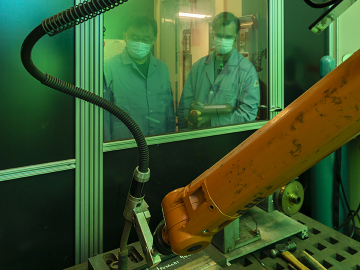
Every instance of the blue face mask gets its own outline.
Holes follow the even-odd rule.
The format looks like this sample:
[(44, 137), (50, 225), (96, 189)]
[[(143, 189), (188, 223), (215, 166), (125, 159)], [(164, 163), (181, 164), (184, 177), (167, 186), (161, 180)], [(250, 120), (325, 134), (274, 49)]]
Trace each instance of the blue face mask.
[(216, 51), (220, 54), (226, 54), (230, 52), (232, 50), (234, 42), (235, 39), (231, 39), (217, 38), (217, 36), (214, 40), (213, 44), (214, 44)]
[(130, 55), (134, 58), (137, 59), (141, 59), (145, 57), (149, 54), (151, 46), (151, 44), (148, 44), (140, 42), (136, 42), (129, 40), (128, 39), (126, 43), (127, 45), (127, 50)]

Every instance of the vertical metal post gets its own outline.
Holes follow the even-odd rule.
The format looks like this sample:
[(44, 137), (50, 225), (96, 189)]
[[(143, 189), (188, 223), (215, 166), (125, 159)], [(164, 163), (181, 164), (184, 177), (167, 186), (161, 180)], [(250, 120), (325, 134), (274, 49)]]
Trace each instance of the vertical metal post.
[[(76, 100), (76, 195), (75, 204), (76, 211), (75, 224), (76, 228), (75, 233), (75, 260), (76, 264), (82, 263), (95, 254), (102, 253), (103, 230), (103, 180), (102, 169), (103, 153), (102, 149), (103, 137), (103, 113), (102, 109), (81, 100)], [(103, 38), (102, 34), (103, 28), (103, 16), (101, 15), (77, 26), (75, 31), (76, 51), (76, 85), (98, 95), (102, 96), (103, 70)], [(76, 0), (76, 5), (83, 1)]]
[(336, 66), (337, 66), (341, 63), (340, 60), (341, 59), (338, 59), (339, 54), (338, 51), (339, 46), (338, 45), (338, 33), (339, 19), (337, 18), (333, 23), (329, 25), (329, 56), (333, 57), (335, 60)]
[(155, 49), (154, 50), (154, 56), (160, 59), (161, 59), (161, 53), (160, 55), (161, 49), (161, 42), (160, 44), (161, 38), (161, 0), (154, 0), (154, 17), (157, 23), (157, 39), (154, 45)]
[(276, 116), (278, 112), (277, 108), (284, 109), (284, 1), (270, 0), (269, 3), (269, 91), (270, 99), (269, 97), (270, 105), (270, 119)]

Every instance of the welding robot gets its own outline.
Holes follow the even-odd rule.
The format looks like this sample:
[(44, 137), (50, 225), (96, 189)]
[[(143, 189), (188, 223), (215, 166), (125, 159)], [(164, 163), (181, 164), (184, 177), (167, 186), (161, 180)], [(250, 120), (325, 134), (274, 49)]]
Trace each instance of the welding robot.
[[(218, 162), (185, 187), (174, 190), (167, 194), (161, 203), (164, 221), (160, 223), (154, 233), (150, 232), (147, 222), (150, 216), (144, 197), (144, 191), (150, 177), (148, 148), (144, 136), (132, 118), (113, 103), (92, 93), (60, 80), (39, 70), (34, 64), (31, 58), (31, 51), (36, 42), (46, 34), (53, 36), (128, 1), (126, 0), (93, 0), (66, 10), (46, 19), (27, 36), (21, 49), (21, 59), (28, 72), (43, 84), (62, 92), (94, 104), (110, 112), (118, 118), (128, 127), (136, 141), (140, 155), (139, 165), (134, 173), (124, 212), (126, 221), (121, 240), (117, 261), (113, 264), (112, 269), (128, 269), (129, 252), (127, 242), (130, 230), (134, 223), (148, 267), (156, 266), (164, 258), (173, 254), (185, 256), (199, 252), (209, 246), (215, 235), (247, 213), (251, 209), (321, 160), (356, 136), (360, 131), (360, 50), (322, 79)], [(333, 6), (309, 28), (318, 35), (347, 8), (355, 1), (347, 0), (333, 0), (320, 4), (305, 0), (310, 6), (317, 7)], [(109, 265), (93, 260), (92, 269), (110, 269)], [(296, 193), (288, 199), (296, 206), (301, 204), (302, 200)], [(221, 113), (211, 107), (208, 113)], [(203, 105), (196, 104), (200, 110), (206, 110)], [(260, 236), (255, 229), (254, 236)]]

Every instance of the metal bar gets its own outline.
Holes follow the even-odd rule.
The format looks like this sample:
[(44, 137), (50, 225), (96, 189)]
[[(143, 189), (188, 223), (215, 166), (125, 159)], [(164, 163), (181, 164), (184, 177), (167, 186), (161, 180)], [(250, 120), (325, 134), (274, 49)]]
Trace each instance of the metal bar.
[[(94, 136), (94, 132), (96, 132), (94, 128), (94, 119), (95, 107), (93, 104), (89, 104), (89, 157), (89, 196), (88, 200), (89, 210), (89, 254), (94, 254), (94, 233), (95, 235), (94, 226), (94, 191), (95, 177), (94, 164), (95, 166), (94, 157), (94, 151), (95, 145)], [(89, 35), (90, 39), (89, 46), (89, 53), (88, 57), (89, 62), (87, 66), (89, 67), (89, 74), (93, 75), (88, 77), (89, 83), (89, 87), (90, 91), (95, 92), (94, 77), (95, 76), (94, 69), (95, 62), (94, 51), (94, 34), (95, 29), (94, 24), (96, 23), (95, 19), (89, 22)]]
[[(99, 200), (99, 217), (98, 221), (99, 225), (99, 233), (98, 231), (99, 244), (98, 248), (100, 253), (104, 252), (103, 251), (103, 148), (103, 110), (99, 109), (100, 114), (99, 115), (99, 124), (100, 126), (98, 130), (99, 132), (98, 148), (99, 150), (99, 179), (98, 185), (99, 189), (98, 188)], [(99, 40), (99, 63), (100, 61), (99, 70), (99, 94), (102, 98), (103, 96), (103, 51), (103, 33), (104, 19), (102, 14), (99, 18), (100, 31), (99, 29), (100, 36), (98, 40)]]
[[(283, 109), (284, 107), (284, 1), (278, 1), (270, 0), (269, 3), (269, 76), (269, 85), (270, 107), (280, 108)], [(276, 111), (270, 111), (270, 119), (276, 116), (280, 112)]]
[(12, 169), (2, 170), (0, 172), (0, 182), (2, 181), (6, 181), (20, 178), (27, 177), (61, 171), (73, 169), (76, 167), (75, 163), (75, 159), (69, 159), (69, 160), (47, 163), (29, 166)]
[[(93, 206), (94, 210), (93, 215), (93, 228), (94, 232), (93, 243), (93, 253), (99, 253), (99, 241), (98, 236), (99, 228), (98, 224), (99, 216), (99, 206), (100, 204), (98, 191), (99, 193), (99, 176), (100, 166), (98, 162), (98, 158), (102, 153), (100, 147), (101, 143), (99, 134), (100, 132), (100, 117), (99, 119), (100, 111), (100, 107), (94, 107), (94, 164), (93, 169), (94, 173), (93, 202)], [(94, 29), (93, 33), (94, 37), (94, 53), (93, 51), (94, 59), (94, 69), (93, 73), (99, 76), (93, 76), (94, 89), (94, 93), (98, 95), (100, 94), (100, 89), (99, 78), (100, 74), (99, 68), (102, 64), (99, 57), (101, 48), (99, 41), (101, 36), (102, 30), (99, 26), (100, 18), (94, 19)]]
[[(253, 130), (260, 128), (268, 122), (266, 121), (258, 121), (249, 123), (209, 129), (191, 131), (189, 132), (183, 132), (168, 134), (145, 138), (148, 145), (160, 144), (165, 143), (187, 140), (220, 135), (238, 132)], [(136, 143), (134, 139), (127, 140), (112, 142), (108, 142), (103, 144), (103, 152), (115, 151), (117, 150), (133, 148), (137, 147)]]
[[(86, 227), (86, 211), (85, 207), (86, 203), (85, 198), (86, 188), (85, 184), (86, 180), (86, 170), (85, 166), (87, 157), (86, 152), (85, 145), (86, 147), (85, 140), (85, 124), (84, 117), (86, 114), (86, 106), (85, 102), (81, 100), (80, 102), (81, 110), (81, 135), (80, 139), (81, 151), (81, 191), (81, 216), (80, 214), (81, 220), (81, 255), (80, 262), (83, 262), (86, 256), (84, 247), (84, 243), (86, 235), (85, 231)], [(85, 60), (86, 62), (84, 51), (84, 41), (86, 40), (85, 31), (85, 24), (82, 24), (81, 27), (82, 31), (81, 38), (82, 38), (81, 43), (81, 68), (80, 72), (81, 76), (81, 81), (80, 86), (83, 87), (85, 83), (84, 78)]]
[[(76, 263), (79, 264), (85, 261), (96, 253), (102, 252), (102, 237), (103, 221), (102, 212), (103, 198), (102, 194), (103, 190), (102, 183), (102, 164), (103, 118), (102, 109), (83, 101), (77, 101), (76, 142), (76, 153), (78, 168), (76, 175), (76, 246)], [(103, 28), (102, 15), (80, 25), (76, 34), (76, 46), (77, 50), (76, 67), (77, 86), (101, 96), (102, 92), (103, 39), (102, 34)]]
[(154, 17), (157, 23), (157, 37), (156, 41), (154, 45), (155, 49), (154, 52), (154, 56), (160, 59), (161, 57), (160, 50), (161, 52), (160, 40), (161, 42), (161, 31), (160, 27), (161, 23), (161, 0), (154, 0)]
[[(84, 251), (82, 261), (83, 263), (90, 255), (89, 250), (90, 244), (89, 233), (90, 233), (89, 229), (90, 225), (89, 214), (90, 208), (89, 210), (90, 178), (90, 173), (89, 169), (91, 168), (90, 159), (90, 129), (89, 125), (90, 117), (90, 106), (93, 106), (87, 102), (84, 102), (84, 115), (82, 116), (84, 123), (84, 152), (85, 154), (83, 158), (84, 162), (84, 178), (83, 178), (85, 190), (84, 191), (84, 215), (83, 213), (84, 221), (84, 240), (83, 238)], [(91, 91), (90, 86), (90, 77), (89, 75), (90, 71), (89, 62), (91, 62), (89, 58), (90, 52), (90, 26), (91, 21), (87, 21), (89, 22), (83, 23), (84, 27), (84, 42), (83, 46), (84, 56), (84, 67), (83, 71), (84, 83), (83, 88)]]
[[(81, 258), (81, 206), (81, 171), (80, 167), (81, 153), (81, 139), (81, 130), (80, 126), (81, 122), (80, 116), (81, 118), (81, 102), (78, 98), (74, 101), (76, 105), (75, 110), (76, 123), (75, 128), (75, 157), (77, 170), (76, 168), (75, 173), (75, 265), (80, 264)], [(75, 27), (75, 85), (79, 87), (81, 83), (80, 75), (81, 51), (81, 26), (79, 25)], [(75, 4), (79, 4), (79, 0), (75, 0)]]

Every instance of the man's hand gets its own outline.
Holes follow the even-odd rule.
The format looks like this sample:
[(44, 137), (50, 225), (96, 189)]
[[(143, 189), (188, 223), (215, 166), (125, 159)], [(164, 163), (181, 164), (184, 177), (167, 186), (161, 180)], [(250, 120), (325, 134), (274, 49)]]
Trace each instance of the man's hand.
[(205, 127), (211, 120), (211, 115), (204, 115), (202, 116), (201, 116), (197, 118), (198, 122), (197, 126), (198, 128)]

